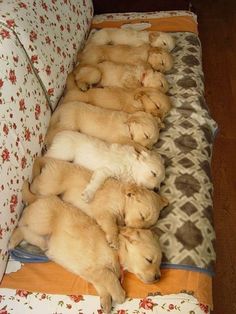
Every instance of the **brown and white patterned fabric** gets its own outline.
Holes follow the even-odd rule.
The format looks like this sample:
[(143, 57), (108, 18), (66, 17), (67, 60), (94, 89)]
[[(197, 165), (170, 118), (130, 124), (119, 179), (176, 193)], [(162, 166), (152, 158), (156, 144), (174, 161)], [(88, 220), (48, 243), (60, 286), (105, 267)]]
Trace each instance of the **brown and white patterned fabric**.
[(0, 6), (0, 156), (1, 160), (0, 167), (1, 182), (0, 187), (0, 281), (4, 272), (8, 255), (7, 250), (7, 244), (12, 231), (16, 224), (22, 209), (21, 188), (24, 179), (30, 177), (33, 161), (36, 155), (40, 153), (51, 113), (50, 106), (54, 108), (63, 91), (67, 74), (72, 68), (75, 60), (76, 54), (88, 31), (93, 12), (91, 1), (75, 0), (53, 0), (35, 1), (27, 0), (23, 1), (3, 0)]
[(174, 67), (167, 76), (170, 86), (169, 95), (172, 100), (173, 108), (165, 120), (165, 126), (156, 147), (165, 159), (166, 173), (166, 178), (160, 192), (169, 199), (169, 206), (164, 209), (157, 224), (156, 230), (159, 234), (164, 254), (163, 262), (169, 266), (178, 265), (196, 267), (211, 271), (215, 260), (214, 244), (215, 234), (212, 219), (212, 186), (210, 166), (212, 147), (217, 126), (211, 117), (204, 99), (204, 86), (201, 59), (201, 48), (199, 39), (194, 33), (172, 33), (176, 40), (176, 46), (173, 52), (175, 63)]

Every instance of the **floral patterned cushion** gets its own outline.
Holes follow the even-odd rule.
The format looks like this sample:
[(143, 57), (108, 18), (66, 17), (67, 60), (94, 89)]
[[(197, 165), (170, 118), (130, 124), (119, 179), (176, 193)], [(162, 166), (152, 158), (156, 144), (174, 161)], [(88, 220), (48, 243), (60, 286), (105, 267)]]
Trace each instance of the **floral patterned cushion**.
[(43, 84), (43, 88), (52, 107), (55, 108), (63, 90), (67, 74), (72, 68), (76, 58), (77, 52), (88, 32), (93, 13), (92, 0), (70, 0), (53, 1), (45, 0), (39, 1), (27, 0), (23, 1), (5, 0), (1, 3), (0, 10), (0, 22), (9, 29), (2, 33), (2, 37), (8, 36), (9, 30), (12, 30), (19, 40), (23, 50), (26, 52), (34, 69), (35, 74)]
[(22, 207), (21, 189), (23, 180), (30, 176), (32, 163), (35, 157), (41, 150), (44, 137), (51, 114), (50, 106), (52, 110), (56, 105), (64, 88), (66, 77), (68, 73), (72, 68), (75, 60), (76, 54), (88, 31), (93, 12), (91, 1), (73, 0), (56, 1), (52, 0), (37, 1), (27, 0), (23, 1), (3, 0), (0, 7), (0, 134), (0, 156), (1, 160), (0, 167), (1, 182), (0, 189), (0, 281), (4, 272), (8, 255), (7, 250), (7, 244), (12, 231), (18, 220)]

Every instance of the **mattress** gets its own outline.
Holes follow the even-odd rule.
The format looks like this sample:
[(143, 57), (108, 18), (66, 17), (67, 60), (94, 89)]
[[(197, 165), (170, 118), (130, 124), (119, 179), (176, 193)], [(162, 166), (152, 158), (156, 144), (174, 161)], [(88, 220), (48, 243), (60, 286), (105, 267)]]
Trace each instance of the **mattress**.
[[(131, 27), (142, 29), (168, 31), (176, 38), (176, 48), (172, 51), (175, 61), (174, 67), (167, 75), (167, 79), (170, 85), (169, 95), (173, 104), (173, 108), (165, 120), (165, 126), (160, 135), (160, 139), (154, 148), (165, 158), (166, 178), (160, 192), (169, 199), (169, 206), (163, 210), (155, 228), (159, 235), (164, 256), (162, 266), (162, 277), (160, 282), (150, 285), (143, 284), (131, 274), (125, 272), (123, 286), (127, 293), (127, 298), (124, 304), (114, 305), (112, 313), (122, 314), (127, 313), (208, 313), (212, 307), (212, 276), (214, 272), (215, 253), (214, 248), (215, 235), (212, 220), (212, 196), (213, 190), (210, 172), (210, 165), (213, 141), (217, 128), (215, 121), (211, 117), (204, 96), (204, 78), (202, 67), (201, 45), (197, 32), (197, 19), (194, 14), (184, 11), (167, 12), (112, 14), (99, 15), (94, 17), (92, 25), (93, 30), (105, 27)], [(55, 264), (51, 262), (45, 263), (21, 263), (11, 260), (8, 264), (8, 273), (4, 277), (0, 287), (0, 313), (102, 313), (98, 297), (93, 286)]]

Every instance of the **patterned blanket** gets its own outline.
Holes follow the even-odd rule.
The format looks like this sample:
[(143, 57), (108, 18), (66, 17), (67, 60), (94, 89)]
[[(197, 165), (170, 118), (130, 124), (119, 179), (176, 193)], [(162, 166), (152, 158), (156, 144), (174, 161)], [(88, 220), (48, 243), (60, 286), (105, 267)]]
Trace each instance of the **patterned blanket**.
[(160, 236), (164, 256), (163, 263), (169, 267), (179, 265), (192, 269), (197, 267), (210, 272), (215, 260), (214, 244), (215, 235), (212, 220), (212, 187), (210, 165), (212, 146), (217, 126), (210, 116), (204, 97), (204, 88), (201, 58), (201, 46), (197, 35), (185, 32), (174, 33), (177, 43), (173, 53), (175, 60), (175, 65), (173, 69), (167, 76), (170, 86), (169, 95), (172, 100), (173, 108), (165, 120), (165, 127), (161, 133), (160, 139), (156, 145), (156, 149), (162, 154), (165, 160), (166, 172), (166, 178), (160, 192), (169, 199), (170, 204), (162, 212), (155, 229)]

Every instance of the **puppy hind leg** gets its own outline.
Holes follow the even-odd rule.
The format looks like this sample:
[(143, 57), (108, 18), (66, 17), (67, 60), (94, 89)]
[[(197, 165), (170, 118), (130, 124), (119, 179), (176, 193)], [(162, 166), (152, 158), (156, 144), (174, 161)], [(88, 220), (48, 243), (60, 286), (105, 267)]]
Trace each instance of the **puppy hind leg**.
[(112, 270), (108, 268), (104, 268), (96, 273), (96, 274), (93, 281), (92, 282), (94, 286), (101, 298), (101, 303), (102, 307), (108, 311), (111, 309), (111, 303), (109, 309), (109, 297), (107, 296), (111, 296), (114, 301), (120, 304), (124, 302), (125, 300), (125, 292), (123, 289), (117, 276)]
[(43, 252), (44, 251), (47, 249), (48, 246), (47, 243), (47, 236), (40, 235), (31, 230), (26, 226), (22, 226), (21, 228), (24, 235), (24, 240), (31, 244), (36, 246), (40, 248)]
[(20, 242), (24, 240), (24, 236), (20, 228), (18, 227), (16, 227), (13, 232), (9, 241), (8, 245), (8, 249), (11, 250), (15, 248)]
[(79, 68), (78, 71), (75, 71), (75, 80), (78, 87), (80, 89), (84, 91), (86, 91), (89, 87), (90, 86), (99, 83), (101, 79), (102, 75), (100, 70), (94, 66), (83, 66)]
[(30, 204), (37, 200), (37, 195), (33, 194), (30, 190), (30, 186), (28, 181), (24, 181), (22, 189), (22, 196), (24, 203)]

